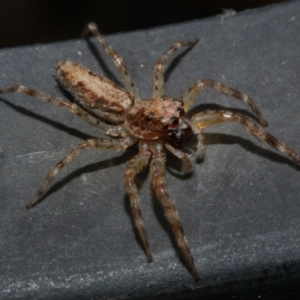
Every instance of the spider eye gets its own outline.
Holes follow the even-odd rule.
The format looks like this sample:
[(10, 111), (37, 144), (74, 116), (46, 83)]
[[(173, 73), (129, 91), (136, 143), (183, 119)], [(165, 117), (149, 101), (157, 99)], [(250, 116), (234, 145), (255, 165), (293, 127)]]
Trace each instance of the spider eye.
[(163, 123), (164, 130), (165, 129), (166, 129), (170, 126), (166, 123)]
[(146, 121), (151, 121), (152, 117), (153, 116), (149, 115), (146, 117)]
[(185, 112), (183, 108), (182, 107), (178, 107), (177, 111), (179, 112), (179, 118), (182, 118), (184, 116)]

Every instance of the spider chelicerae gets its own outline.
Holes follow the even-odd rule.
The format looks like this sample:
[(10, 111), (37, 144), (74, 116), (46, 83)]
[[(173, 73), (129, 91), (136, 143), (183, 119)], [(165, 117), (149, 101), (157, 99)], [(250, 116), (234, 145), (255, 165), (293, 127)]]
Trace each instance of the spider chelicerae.
[(140, 241), (149, 261), (152, 257), (146, 235), (140, 207), (137, 187), (134, 181), (136, 175), (149, 163), (153, 187), (160, 203), (165, 211), (168, 218), (180, 251), (188, 268), (196, 280), (200, 279), (194, 263), (174, 201), (168, 193), (165, 174), (166, 170), (166, 150), (182, 160), (184, 173), (192, 172), (192, 164), (190, 158), (183, 150), (185, 144), (195, 135), (198, 141), (195, 156), (200, 160), (203, 156), (203, 129), (210, 126), (227, 122), (239, 122), (246, 131), (281, 152), (288, 154), (300, 166), (300, 156), (288, 146), (267, 132), (245, 115), (227, 110), (207, 110), (200, 112), (189, 118), (185, 117), (185, 112), (189, 110), (196, 98), (205, 87), (209, 87), (223, 94), (234, 97), (248, 104), (262, 126), (266, 127), (267, 123), (250, 97), (215, 80), (207, 79), (196, 81), (178, 100), (164, 95), (164, 78), (165, 64), (172, 55), (183, 46), (193, 47), (197, 42), (197, 38), (190, 41), (174, 43), (169, 50), (160, 57), (154, 67), (154, 83), (152, 99), (140, 99), (134, 83), (122, 59), (117, 53), (105, 40), (94, 23), (89, 23), (86, 28), (85, 33), (92, 33), (97, 39), (117, 67), (124, 81), (125, 89), (78, 64), (68, 61), (61, 62), (55, 66), (57, 79), (76, 99), (76, 103), (63, 99), (55, 98), (21, 85), (15, 86), (0, 90), (0, 94), (14, 92), (28, 95), (57, 106), (63, 107), (92, 125), (111, 138), (95, 138), (86, 140), (73, 149), (55, 166), (49, 172), (42, 186), (35, 197), (26, 207), (30, 208), (38, 203), (54, 176), (84, 149), (93, 148), (104, 150), (120, 151), (138, 143), (140, 152), (130, 160), (125, 173), (125, 186), (130, 202), (134, 222)]

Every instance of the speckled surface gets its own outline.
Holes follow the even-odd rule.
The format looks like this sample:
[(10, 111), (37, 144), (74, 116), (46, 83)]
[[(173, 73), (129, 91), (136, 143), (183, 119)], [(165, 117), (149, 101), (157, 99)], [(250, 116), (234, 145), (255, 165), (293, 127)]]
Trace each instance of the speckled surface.
[[(190, 176), (180, 176), (180, 162), (169, 154), (167, 179), (170, 193), (174, 196), (201, 280), (197, 285), (177, 255), (164, 215), (151, 189), (151, 183), (147, 170), (138, 176), (142, 209), (154, 262), (149, 264), (135, 236), (123, 182), (123, 176), (127, 161), (138, 151), (135, 147), (123, 153), (86, 151), (63, 170), (54, 182), (41, 203), (30, 211), (24, 208), (40, 187), (49, 169), (83, 139), (101, 134), (67, 111), (25, 96), (13, 94), (0, 96), (0, 299), (98, 299), (107, 298), (122, 299), (176, 294), (177, 298), (226, 292), (234, 296), (235, 291), (275, 286), (283, 282), (288, 283), (299, 278), (300, 264), (300, 169), (288, 158), (253, 138), (236, 123), (210, 128), (205, 136), (206, 156), (202, 163), (194, 164), (194, 173)], [(124, 58), (143, 98), (151, 97), (153, 66), (159, 55), (168, 49), (174, 41), (199, 37), (199, 42), (190, 52), (176, 56), (167, 69), (166, 94), (178, 98), (196, 79), (213, 78), (246, 93), (252, 97), (269, 123), (268, 131), (300, 152), (299, 128), (300, 124), (300, 1), (240, 13), (227, 18), (220, 16), (204, 20), (149, 30), (111, 36), (106, 38)], [(53, 44), (0, 50), (0, 88), (20, 83), (54, 96), (69, 97), (57, 85), (52, 76), (54, 63), (70, 59), (119, 82), (119, 77), (109, 58), (96, 43), (87, 44), (84, 39)], [(248, 108), (238, 101), (206, 89), (192, 110), (231, 107), (252, 117)]]

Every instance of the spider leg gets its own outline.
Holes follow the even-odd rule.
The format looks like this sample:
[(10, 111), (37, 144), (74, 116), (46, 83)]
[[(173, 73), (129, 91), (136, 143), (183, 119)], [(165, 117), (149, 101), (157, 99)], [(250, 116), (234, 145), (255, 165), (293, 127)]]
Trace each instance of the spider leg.
[(177, 242), (179, 248), (187, 264), (187, 266), (193, 275), (196, 281), (200, 280), (199, 279), (199, 275), (196, 269), (188, 244), (183, 228), (182, 223), (176, 209), (175, 203), (168, 193), (165, 175), (166, 167), (166, 155), (163, 149), (163, 145), (159, 143), (155, 143), (152, 150), (153, 156), (150, 167), (153, 186), (157, 196), (168, 217), (172, 230)]
[(205, 80), (200, 80), (193, 84), (181, 97), (181, 101), (183, 101), (185, 111), (187, 111), (193, 103), (198, 95), (200, 94), (205, 87), (209, 87), (215, 90), (228, 96), (231, 96), (248, 104), (257, 117), (259, 122), (262, 126), (267, 126), (268, 124), (257, 107), (254, 102), (250, 97), (243, 93), (229, 87), (228, 87), (217, 81), (209, 79), (203, 79)]
[(169, 144), (165, 144), (165, 146), (171, 153), (177, 157), (182, 160), (183, 164), (182, 169), (184, 173), (190, 173), (192, 170), (192, 163), (188, 156), (183, 152), (177, 149), (176, 149)]
[(197, 137), (198, 142), (197, 144), (196, 159), (201, 160), (204, 158), (204, 142), (203, 144), (204, 138), (203, 129), (198, 127), (197, 125), (191, 122), (191, 126), (193, 131)]
[(159, 58), (154, 67), (154, 83), (153, 94), (153, 98), (159, 98), (163, 96), (164, 94), (164, 80), (165, 64), (168, 59), (178, 50), (183, 46), (194, 46), (198, 41), (198, 39), (192, 39), (194, 40), (183, 42), (177, 42), (172, 45), (170, 49)]
[(275, 149), (283, 153), (287, 154), (300, 166), (300, 156), (292, 149), (287, 145), (273, 136), (257, 125), (249, 118), (241, 114), (228, 111), (223, 111), (204, 111), (194, 115), (191, 119), (193, 126), (196, 126), (201, 129), (207, 127), (226, 122), (239, 122), (244, 128), (248, 132), (260, 140), (267, 143)]
[(147, 237), (144, 226), (144, 222), (142, 216), (140, 208), (138, 192), (137, 187), (134, 181), (134, 179), (138, 172), (142, 170), (147, 164), (150, 158), (151, 154), (149, 147), (146, 143), (141, 141), (139, 145), (139, 153), (135, 157), (131, 159), (126, 169), (125, 174), (125, 186), (127, 194), (130, 200), (131, 208), (133, 216), (135, 226), (137, 230), (139, 238), (142, 243), (142, 246), (147, 256), (149, 262), (153, 261), (152, 260), (152, 256), (148, 242)]
[(95, 23), (88, 23), (84, 31), (84, 35), (85, 35), (89, 32), (91, 32), (102, 46), (106, 52), (112, 59), (115, 65), (119, 71), (124, 81), (126, 89), (127, 90), (135, 97), (135, 102), (136, 104), (140, 100), (137, 89), (130, 74), (129, 73), (127, 68), (124, 62), (123, 63), (123, 59), (113, 48), (113, 47), (108, 44), (104, 38), (100, 33)]
[(124, 149), (128, 146), (123, 144), (116, 140), (106, 139), (88, 139), (74, 148), (58, 163), (50, 170), (42, 186), (35, 197), (27, 206), (27, 208), (30, 208), (37, 204), (44, 193), (53, 177), (57, 175), (61, 170), (64, 167), (76, 157), (80, 154), (82, 150), (90, 148), (94, 148), (115, 151), (119, 151)]
[(76, 104), (64, 99), (58, 98), (53, 97), (40, 92), (38, 92), (30, 88), (20, 85), (13, 86), (2, 90), (0, 90), (0, 94), (7, 93), (15, 92), (27, 95), (52, 104), (57, 106), (64, 107), (72, 113), (77, 115), (85, 121), (90, 124), (96, 127), (101, 131), (106, 134), (113, 136), (124, 136), (125, 134), (124, 130), (122, 126), (112, 126), (105, 123), (93, 116)]

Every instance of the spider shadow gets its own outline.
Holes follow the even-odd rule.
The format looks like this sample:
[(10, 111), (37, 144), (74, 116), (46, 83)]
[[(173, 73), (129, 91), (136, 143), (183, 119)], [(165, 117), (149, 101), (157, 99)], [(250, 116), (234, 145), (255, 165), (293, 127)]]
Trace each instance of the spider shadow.
[(21, 114), (39, 121), (49, 125), (56, 129), (63, 131), (67, 133), (72, 136), (76, 137), (83, 140), (94, 138), (96, 137), (82, 132), (74, 128), (65, 125), (59, 122), (55, 121), (52, 120), (44, 116), (42, 116), (28, 109), (18, 105), (12, 103), (0, 97), (0, 101), (13, 109), (17, 112)]
[[(246, 138), (236, 136), (227, 134), (217, 133), (204, 133), (204, 144), (206, 148), (210, 145), (218, 145), (216, 144), (229, 145), (238, 144), (247, 151), (253, 154), (264, 158), (281, 164), (285, 164), (297, 170), (300, 170), (300, 166), (299, 166), (289, 157), (285, 157), (284, 154), (278, 153), (273, 151), (263, 148), (250, 140)], [(268, 146), (268, 144), (260, 142), (264, 145)], [(227, 150), (230, 151), (230, 149)]]
[(47, 189), (47, 190), (39, 200), (37, 204), (38, 204), (48, 197), (52, 194), (56, 192), (73, 180), (83, 175), (83, 174), (97, 172), (105, 169), (110, 168), (113, 166), (118, 166), (123, 164), (129, 160), (134, 154), (135, 150), (136, 151), (135, 147), (131, 147), (131, 148), (125, 150), (125, 152), (121, 155), (101, 161), (101, 162), (92, 163), (88, 165), (78, 168), (70, 173), (62, 179), (55, 183)]
[(170, 75), (180, 62), (182, 58), (186, 55), (194, 48), (197, 43), (187, 48), (175, 57), (171, 59), (170, 65), (167, 68), (165, 72), (165, 82), (166, 84)]
[[(222, 110), (226, 110), (234, 113), (238, 113), (243, 115), (255, 121), (259, 124), (258, 118), (250, 111), (243, 109), (228, 107), (221, 105), (213, 103), (201, 103), (203, 104), (198, 104), (190, 109), (191, 110), (188, 110), (186, 114), (187, 118), (191, 118), (194, 115), (200, 112), (202, 112), (206, 110), (218, 111)], [(265, 128), (267, 127), (262, 127), (260, 124), (260, 127)]]
[[(276, 162), (288, 165), (300, 171), (300, 166), (296, 165), (290, 158), (287, 158), (270, 150), (265, 149), (248, 140), (244, 138), (226, 134), (212, 133), (206, 133), (204, 143), (206, 147), (210, 145), (223, 144), (230, 145), (234, 144), (238, 144), (246, 150), (257, 155)], [(156, 195), (154, 190), (152, 188), (152, 200), (154, 212), (156, 219), (162, 228), (166, 233), (172, 245), (175, 250), (177, 256), (182, 264), (191, 272), (190, 268), (178, 246), (177, 241), (172, 229), (172, 226), (169, 221), (164, 210), (159, 201)], [(176, 201), (181, 200), (174, 198), (176, 205)], [(187, 210), (191, 208), (187, 206)], [(172, 192), (171, 195), (172, 198)], [(180, 211), (179, 214), (180, 217)], [(184, 223), (183, 226), (184, 229)]]
[[(94, 43), (98, 41), (94, 38), (92, 39), (89, 37), (85, 37), (85, 39), (89, 48), (93, 55), (95, 57), (104, 73), (108, 78), (113, 79), (114, 82), (118, 85), (122, 87), (123, 86), (122, 82), (118, 79), (116, 77), (107, 65), (101, 55), (98, 48)], [(195, 45), (189, 47), (185, 50), (172, 59), (169, 66), (167, 68), (165, 74), (165, 80), (164, 78), (165, 83), (167, 82), (169, 77), (172, 72), (180, 62), (181, 59), (190, 51), (191, 51), (196, 44), (193, 44)], [(98, 43), (99, 47), (104, 51), (102, 46)], [(113, 60), (110, 57), (111, 61)], [(109, 54), (104, 53), (107, 55)]]
[[(93, 163), (82, 167), (72, 172), (59, 181), (50, 186), (38, 202), (42, 202), (46, 198), (63, 187), (74, 179), (80, 176), (85, 173), (89, 173), (108, 168), (112, 166), (117, 166), (123, 164), (129, 160), (136, 152), (136, 147), (133, 146), (126, 149), (122, 155), (105, 160), (101, 162)], [(74, 128), (69, 127), (61, 123), (40, 115), (25, 108), (12, 103), (4, 99), (0, 98), (0, 101), (13, 109), (17, 112), (21, 114), (42, 122), (51, 126), (56, 129), (61, 130), (77, 138), (84, 140), (88, 139), (95, 138), (95, 136), (84, 133)]]
[[(181, 170), (182, 166), (181, 165), (181, 161), (178, 159), (172, 159), (172, 154), (167, 152), (167, 164), (168, 166), (167, 171), (172, 174), (176, 177), (180, 177), (181, 179), (185, 180), (191, 177), (193, 173), (183, 173)], [(125, 209), (131, 221), (131, 223), (135, 236), (136, 240), (146, 255), (146, 252), (137, 230), (134, 222), (134, 218), (132, 214), (131, 206), (130, 201), (128, 195), (124, 195), (124, 201)], [(135, 178), (135, 182), (139, 192), (146, 181), (149, 176), (150, 171), (148, 166), (139, 172)], [(156, 197), (152, 188), (151, 189), (151, 194), (152, 202), (154, 209), (155, 215), (163, 215), (163, 210), (159, 204), (158, 199), (154, 200)], [(164, 227), (169, 234), (167, 222), (160, 221), (159, 223)], [(145, 230), (147, 234), (147, 224), (145, 224)], [(159, 221), (163, 218), (158, 217)], [(176, 244), (174, 240), (174, 246)], [(141, 206), (141, 211), (143, 210)], [(151, 241), (148, 242), (151, 244)], [(148, 237), (147, 238), (149, 241)], [(151, 246), (150, 249), (151, 251)]]
[[(300, 167), (289, 157), (285, 157), (285, 155), (278, 152), (273, 147), (273, 151), (265, 149), (256, 145), (256, 144), (245, 138), (240, 138), (236, 136), (225, 134), (214, 134), (206, 133), (204, 129), (204, 145), (214, 144), (232, 144), (237, 143), (241, 145), (246, 150), (252, 152), (257, 155), (263, 156), (265, 158), (273, 160), (282, 163), (286, 164), (293, 167), (299, 171)], [(264, 127), (260, 125), (256, 116), (252, 113), (244, 109), (232, 108), (225, 107), (217, 104), (200, 104), (193, 108), (187, 113), (187, 117), (191, 116), (202, 111), (209, 110), (217, 111), (224, 110), (230, 111), (234, 113), (238, 113), (243, 115), (257, 122), (259, 127), (263, 129), (268, 132), (267, 126)], [(262, 145), (266, 145), (272, 149), (272, 147), (265, 142), (260, 141), (262, 140), (257, 139)], [(250, 139), (254, 136), (245, 130), (243, 131), (246, 132)], [(241, 126), (237, 121), (237, 125)], [(220, 138), (220, 142), (216, 141)], [(220, 123), (219, 126), (223, 126)]]
[[(221, 144), (229, 145), (238, 144), (246, 150), (256, 155), (273, 161), (279, 163), (288, 165), (300, 171), (300, 166), (296, 165), (290, 158), (285, 157), (279, 153), (263, 148), (251, 141), (246, 138), (226, 134), (218, 133), (204, 133), (204, 145), (206, 148), (210, 145), (214, 145)], [(177, 244), (177, 242), (172, 230), (172, 226), (166, 216), (165, 212), (158, 199), (152, 187), (151, 192), (151, 196), (154, 213), (156, 219), (160, 225), (167, 234), (174, 249), (175, 249), (177, 256), (182, 264), (189, 270), (189, 267), (186, 262)], [(125, 199), (127, 213), (129, 214), (135, 234), (137, 240), (141, 248), (144, 250), (136, 229), (135, 227), (133, 218), (131, 213), (130, 202), (127, 196)], [(144, 183), (148, 175), (148, 171), (143, 170), (142, 174), (139, 175), (139, 179), (137, 185), (139, 189)], [(169, 161), (174, 169), (178, 169), (178, 160), (175, 164), (172, 159), (167, 160), (169, 166)], [(182, 175), (182, 179), (187, 179), (190, 177), (190, 173), (186, 175)], [(173, 175), (178, 176), (177, 173), (172, 172)], [(172, 191), (171, 194), (172, 197)]]
[[(103, 72), (106, 76), (108, 78), (121, 87), (123, 87), (123, 86), (122, 82), (118, 79), (117, 79), (115, 75), (110, 69), (105, 62), (105, 61), (100, 53), (99, 49), (97, 48), (99, 47), (103, 50), (104, 54), (108, 56), (112, 62), (113, 64), (112, 58), (108, 55), (100, 44), (96, 39), (97, 38), (85, 37), (84, 38), (86, 41), (89, 49), (93, 55), (96, 59), (100, 67), (103, 71)], [(98, 43), (98, 46), (95, 45), (95, 43)], [(98, 73), (97, 70), (96, 73)]]
[(171, 175), (184, 181), (185, 180), (187, 180), (193, 176), (193, 172), (191, 172), (187, 173), (183, 171), (183, 165), (182, 161), (167, 151), (166, 152), (166, 168), (167, 172), (171, 174)]

